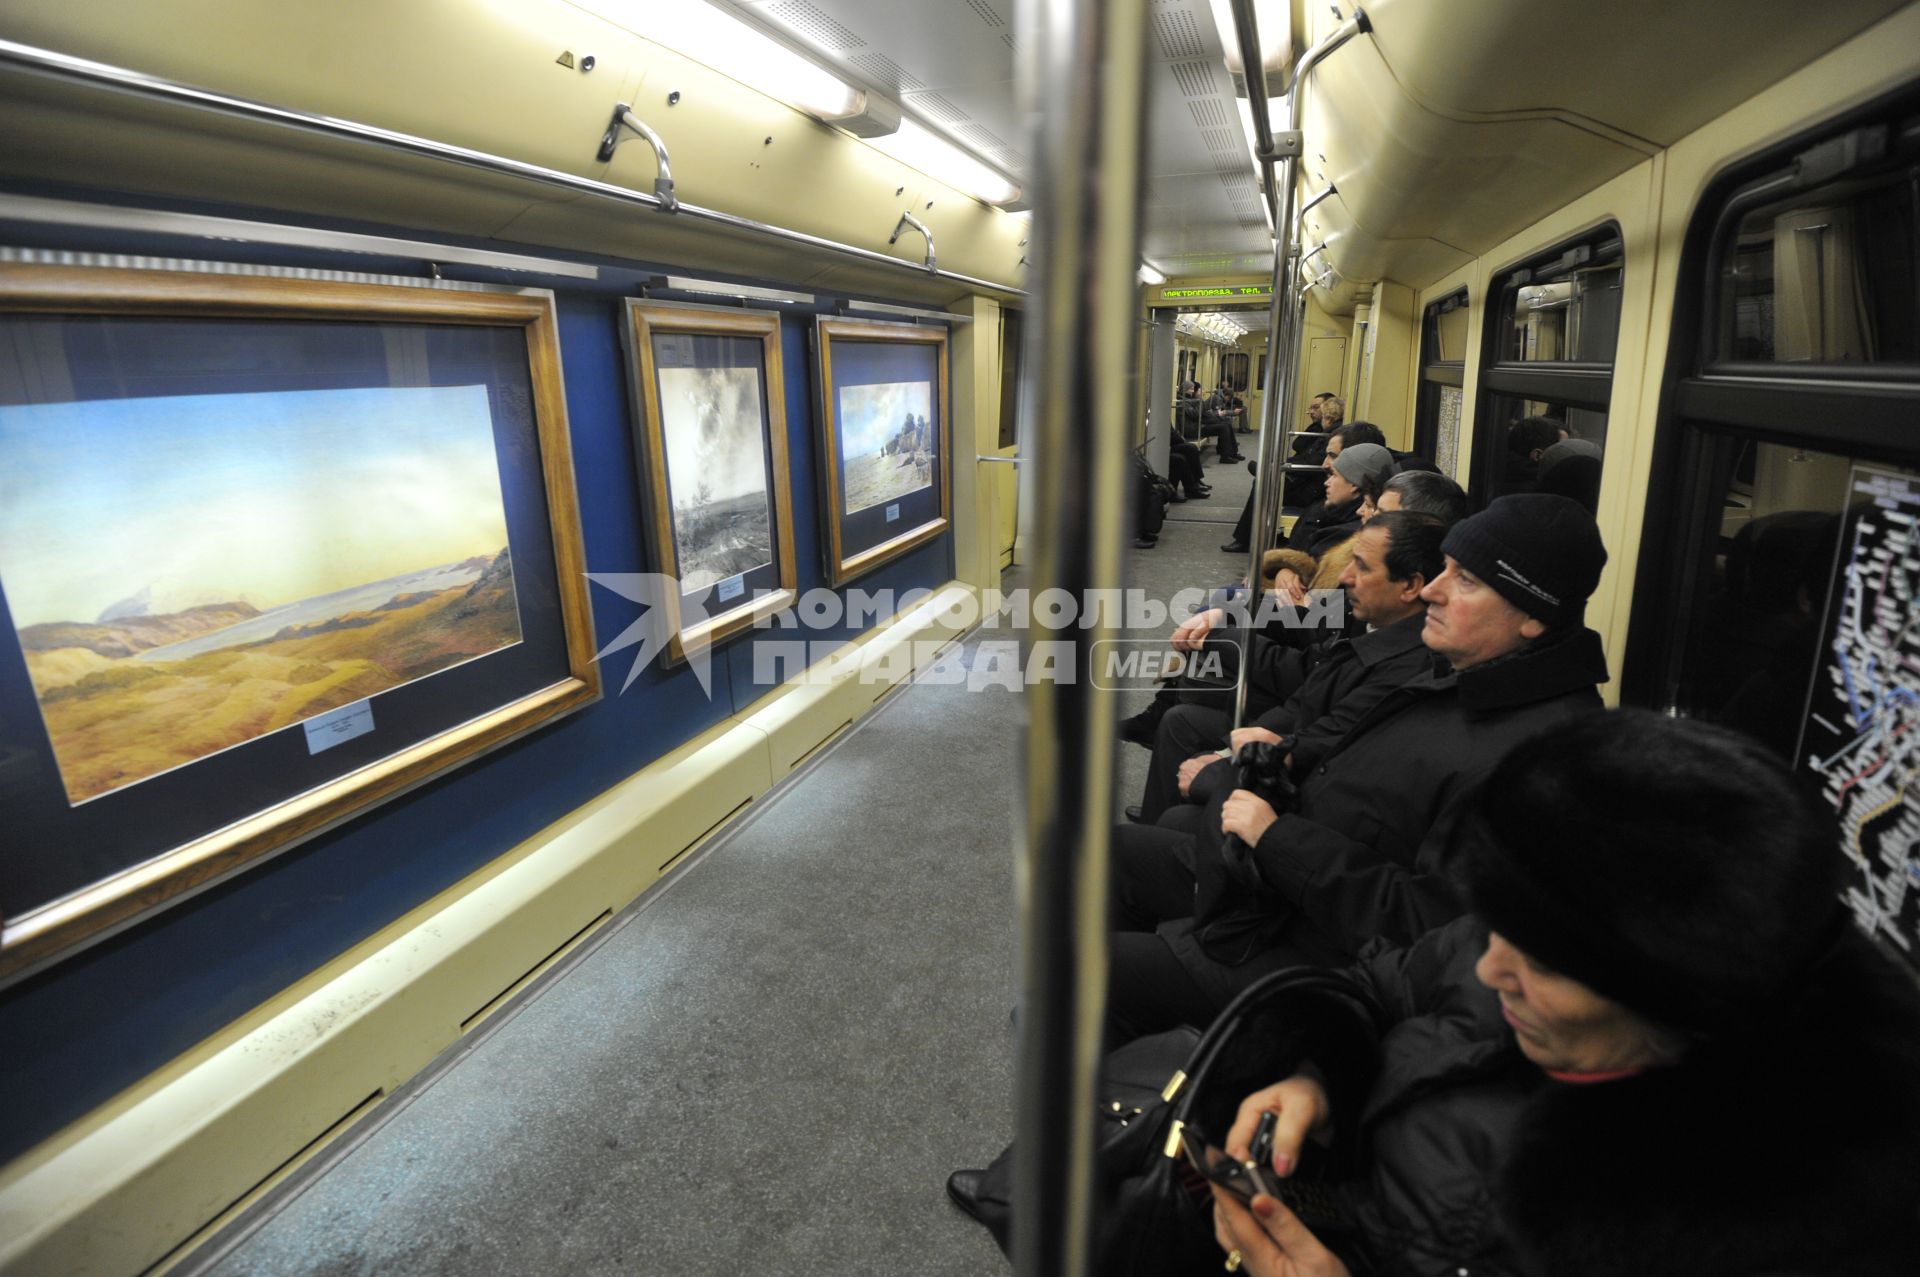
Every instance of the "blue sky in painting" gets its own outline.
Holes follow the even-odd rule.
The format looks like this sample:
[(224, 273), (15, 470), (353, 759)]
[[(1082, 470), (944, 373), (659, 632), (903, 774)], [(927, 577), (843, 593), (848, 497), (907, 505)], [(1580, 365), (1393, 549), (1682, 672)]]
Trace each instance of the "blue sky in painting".
[(155, 612), (239, 598), (265, 608), (505, 547), (506, 523), (485, 386), (349, 389), (0, 405), (0, 576), (18, 627), (54, 620), (91, 621), (103, 610), (147, 588)]

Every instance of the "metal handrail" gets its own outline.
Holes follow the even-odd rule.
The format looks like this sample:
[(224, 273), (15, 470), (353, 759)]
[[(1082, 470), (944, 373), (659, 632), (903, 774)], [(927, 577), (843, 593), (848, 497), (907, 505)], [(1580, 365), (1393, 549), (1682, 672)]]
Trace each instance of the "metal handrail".
[[(36, 74), (372, 146), (659, 211), (668, 211), (659, 196), (486, 152), (353, 121), (237, 97), (119, 67), (0, 38), (0, 67)], [(679, 216), (848, 256), (861, 261), (925, 273), (991, 293), (1025, 298), (1026, 290), (953, 271), (935, 270), (879, 252), (677, 200)]]
[[(1246, 581), (1257, 584), (1265, 548), (1271, 544), (1278, 521), (1283, 449), (1288, 442), (1279, 426), (1283, 404), (1290, 420), (1297, 391), (1300, 334), (1304, 326), (1304, 297), (1299, 288), (1300, 244), (1295, 206), (1297, 153), (1281, 156), (1276, 176), (1275, 145), (1265, 107), (1267, 88), (1252, 0), (1234, 0), (1234, 12), (1255, 120), (1256, 147), (1269, 189), (1277, 191), (1280, 206), (1275, 215), (1276, 238), (1269, 320), (1269, 359), (1271, 391), (1264, 402), (1260, 461), (1256, 476)], [(1288, 99), (1289, 132), (1299, 131), (1306, 78), (1318, 64), (1358, 35), (1372, 30), (1364, 10), (1356, 8), (1352, 16), (1300, 57), (1293, 68)], [(1232, 722), (1236, 728), (1244, 723), (1248, 690), (1244, 661), (1241, 676), (1236, 682)]]

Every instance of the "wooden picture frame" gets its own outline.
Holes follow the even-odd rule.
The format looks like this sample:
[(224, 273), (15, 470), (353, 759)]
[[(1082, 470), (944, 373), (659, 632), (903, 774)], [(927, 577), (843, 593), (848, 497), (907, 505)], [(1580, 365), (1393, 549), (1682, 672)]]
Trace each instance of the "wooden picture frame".
[[(944, 328), (820, 316), (815, 325), (822, 498), (827, 524), (825, 568), (831, 585), (840, 586), (942, 535), (951, 525), (949, 386), (949, 337)], [(913, 477), (900, 477), (911, 466)]]
[[(410, 286), (191, 271), (0, 265), (0, 459), (0, 519), (0, 817), (10, 848), (0, 863), (0, 983), (13, 980), (599, 697), (599, 682), (551, 293), (539, 290)], [(149, 584), (87, 619), (91, 606), (146, 574)], [(188, 587), (231, 591), (231, 603), (193, 603)], [(121, 517), (160, 527), (160, 537), (129, 537)]]
[(667, 664), (679, 663), (794, 605), (798, 597), (779, 314), (770, 312), (630, 299), (624, 311), (628, 375), (637, 412), (634, 428), (640, 485), (647, 495), (649, 547), (656, 570), (682, 584), (665, 602), (671, 636), (666, 647)]

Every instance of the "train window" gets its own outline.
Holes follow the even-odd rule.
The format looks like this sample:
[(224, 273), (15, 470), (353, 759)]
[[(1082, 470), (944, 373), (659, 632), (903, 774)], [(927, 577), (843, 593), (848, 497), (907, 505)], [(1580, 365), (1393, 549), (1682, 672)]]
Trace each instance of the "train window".
[(1820, 364), (1920, 363), (1920, 336), (1916, 323), (1916, 243), (1920, 238), (1920, 179), (1911, 168), (1843, 178), (1745, 211), (1731, 231), (1720, 257), (1716, 355), (1717, 361)]
[[(1497, 276), (1490, 287), (1472, 489), (1477, 500), (1546, 488), (1593, 504), (1597, 499), (1599, 463), (1606, 441), (1606, 418), (1619, 325), (1624, 261), (1620, 231), (1610, 224), (1560, 245)], [(1569, 440), (1583, 441), (1585, 446), (1547, 450)], [(1436, 315), (1434, 341), (1445, 343)]]
[(1746, 731), (1789, 759), (1835, 813), (1852, 870), (1844, 897), (1861, 925), (1920, 967), (1920, 894), (1911, 890), (1920, 838), (1920, 789), (1907, 785), (1920, 758), (1920, 598), (1920, 373), (1914, 340), (1920, 293), (1916, 271), (1915, 173), (1920, 171), (1919, 90), (1911, 89), (1728, 169), (1706, 190), (1684, 243), (1661, 417), (1655, 440), (1623, 684), (1623, 699)]
[(1423, 316), (1420, 352), (1421, 382), (1416, 406), (1413, 450), (1436, 463), (1447, 475), (1458, 475), (1458, 443), (1464, 399), (1464, 368), (1469, 312), (1467, 291), (1462, 289), (1428, 305)]

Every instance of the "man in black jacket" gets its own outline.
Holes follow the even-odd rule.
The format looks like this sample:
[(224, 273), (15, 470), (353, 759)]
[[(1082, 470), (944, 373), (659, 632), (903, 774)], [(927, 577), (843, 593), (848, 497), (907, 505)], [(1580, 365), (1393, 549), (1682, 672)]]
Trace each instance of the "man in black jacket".
[[(1357, 520), (1360, 500), (1357, 495), (1331, 504), (1320, 499), (1299, 515), (1283, 544), (1314, 554), (1312, 547), (1333, 530)], [(1328, 437), (1320, 462), (1323, 472), (1330, 472), (1342, 449), (1359, 443), (1372, 443), (1384, 446), (1384, 434), (1378, 426), (1369, 422), (1357, 421), (1340, 427)], [(1249, 551), (1252, 521), (1253, 493), (1250, 491), (1234, 531), (1234, 541), (1221, 545), (1221, 550), (1230, 553), (1245, 554)]]
[(1609, 677), (1598, 635), (1582, 625), (1585, 604), (1607, 559), (1591, 514), (1565, 498), (1530, 493), (1505, 498), (1452, 528), (1443, 544), (1447, 568), (1427, 587), (1423, 642), (1451, 665), (1452, 673), (1413, 680), (1387, 695), (1301, 779), (1293, 809), (1280, 812), (1245, 788), (1216, 795), (1207, 812), (1213, 828), (1242, 840), (1259, 880), (1209, 894), (1251, 901), (1223, 915), (1195, 919), (1196, 885), (1205, 894), (1233, 873), (1212, 830), (1198, 838), (1144, 825), (1121, 827), (1114, 846), (1115, 917), (1108, 1014), (1120, 1039), (1209, 1018), (1240, 988), (1277, 966), (1345, 963), (1372, 937), (1405, 943), (1464, 911), (1444, 857), (1445, 835), (1456, 799), (1516, 744), (1553, 723), (1601, 708), (1596, 686)]
[[(1422, 641), (1425, 585), (1442, 571), (1441, 541), (1448, 526), (1436, 516), (1409, 510), (1379, 515), (1356, 535), (1354, 560), (1341, 579), (1350, 615), (1370, 628), (1352, 640), (1338, 636), (1302, 649), (1279, 644), (1254, 631), (1248, 635), (1246, 668), (1250, 706), (1263, 701), (1276, 706), (1258, 721), (1272, 739), (1288, 738), (1295, 767), (1310, 768), (1376, 704), (1399, 685), (1433, 672), (1433, 655)], [(1160, 720), (1138, 819), (1152, 823), (1181, 799), (1178, 777), (1182, 765), (1203, 751), (1224, 745), (1231, 718), (1230, 705), (1189, 703), (1171, 708)]]

